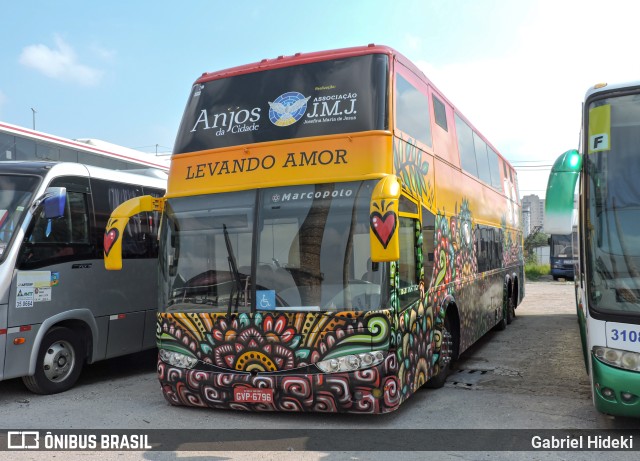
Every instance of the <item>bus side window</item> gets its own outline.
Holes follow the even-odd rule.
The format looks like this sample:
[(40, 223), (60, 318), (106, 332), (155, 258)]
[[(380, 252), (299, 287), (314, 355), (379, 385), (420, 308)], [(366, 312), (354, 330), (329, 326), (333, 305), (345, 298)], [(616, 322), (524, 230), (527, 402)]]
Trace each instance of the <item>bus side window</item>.
[(47, 264), (54, 264), (59, 257), (67, 260), (71, 257), (73, 259), (91, 258), (94, 253), (89, 243), (89, 218), (86, 194), (68, 190), (64, 216), (56, 219), (48, 219), (44, 217), (44, 212), (40, 212), (27, 236), (23, 249), (21, 268), (33, 268)]
[[(92, 186), (96, 218), (96, 233), (95, 237), (98, 248), (102, 250), (104, 232), (111, 212), (122, 203), (132, 198), (143, 195), (143, 190), (141, 186), (97, 179), (92, 179)], [(150, 238), (150, 225), (148, 213), (141, 213), (131, 217), (123, 233), (122, 254), (123, 259), (136, 258), (147, 258), (156, 256), (158, 252), (154, 250), (154, 239)], [(154, 195), (150, 189), (150, 195)]]
[(424, 278), (425, 291), (427, 291), (431, 283), (434, 261), (434, 251), (435, 215), (423, 207), (422, 212), (422, 246), (423, 256)]
[(400, 216), (399, 221), (400, 253), (400, 259), (398, 265), (399, 278), (400, 280), (398, 289), (399, 293), (400, 311), (412, 305), (419, 300), (420, 293), (418, 286), (418, 278), (416, 268), (416, 255), (417, 251), (416, 232), (416, 219)]

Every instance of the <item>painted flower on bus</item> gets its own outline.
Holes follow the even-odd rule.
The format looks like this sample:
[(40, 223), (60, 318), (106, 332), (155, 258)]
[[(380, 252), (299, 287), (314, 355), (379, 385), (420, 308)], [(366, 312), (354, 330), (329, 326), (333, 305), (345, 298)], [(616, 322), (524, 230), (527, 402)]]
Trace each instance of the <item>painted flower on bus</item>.
[(426, 205), (430, 207), (433, 205), (435, 193), (432, 182), (433, 171), (430, 172), (429, 156), (415, 146), (415, 141), (408, 142), (401, 139), (396, 138), (393, 145), (394, 149), (394, 170), (396, 174), (407, 187), (423, 199)]
[[(320, 313), (240, 314), (231, 319), (224, 315), (208, 313), (192, 314), (160, 314), (158, 340), (162, 348), (182, 352), (196, 357), (202, 362), (211, 366), (210, 370), (186, 370), (157, 362), (164, 395), (170, 403), (225, 408), (332, 411), (384, 412), (393, 410), (401, 401), (397, 379), (397, 360), (391, 356), (378, 366), (352, 373), (337, 373), (325, 375), (307, 367), (318, 361), (375, 350), (388, 350), (391, 340), (389, 316), (382, 313), (341, 313)], [(254, 388), (264, 386), (280, 390), (269, 406), (234, 402), (232, 389), (243, 385)], [(294, 374), (270, 375), (270, 372), (288, 370)]]

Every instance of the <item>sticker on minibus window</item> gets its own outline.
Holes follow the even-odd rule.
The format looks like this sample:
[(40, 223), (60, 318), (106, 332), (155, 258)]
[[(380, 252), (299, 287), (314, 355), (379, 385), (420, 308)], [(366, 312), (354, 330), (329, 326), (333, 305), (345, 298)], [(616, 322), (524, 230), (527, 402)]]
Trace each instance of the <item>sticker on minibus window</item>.
[(604, 151), (607, 151), (611, 149), (610, 142), (611, 120), (611, 105), (601, 105), (603, 106), (594, 107), (589, 110), (589, 153)]

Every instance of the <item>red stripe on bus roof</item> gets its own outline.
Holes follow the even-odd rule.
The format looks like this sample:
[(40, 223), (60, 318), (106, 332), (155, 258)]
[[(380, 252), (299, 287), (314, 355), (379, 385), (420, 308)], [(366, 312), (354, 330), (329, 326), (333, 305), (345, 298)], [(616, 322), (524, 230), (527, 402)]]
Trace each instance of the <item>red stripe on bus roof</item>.
[(30, 135), (35, 137), (53, 141), (97, 152), (105, 153), (113, 156), (131, 160), (147, 164), (155, 167), (159, 167), (168, 170), (168, 167), (164, 165), (155, 163), (140, 159), (97, 148), (88, 144), (76, 142), (71, 140), (50, 135), (20, 127), (6, 124), (0, 122), (0, 126), (8, 129)]

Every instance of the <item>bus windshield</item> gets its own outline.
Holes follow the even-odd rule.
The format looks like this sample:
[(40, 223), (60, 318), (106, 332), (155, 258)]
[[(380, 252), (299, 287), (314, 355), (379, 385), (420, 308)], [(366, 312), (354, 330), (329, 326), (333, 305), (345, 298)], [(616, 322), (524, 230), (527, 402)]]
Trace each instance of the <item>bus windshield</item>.
[(239, 75), (196, 83), (193, 88), (177, 135), (174, 154), (278, 140), (287, 140), (304, 137), (388, 129), (387, 89), (388, 57), (382, 54), (369, 55), (323, 61)]
[(161, 236), (160, 277), (162, 297), (160, 304), (170, 311), (248, 312), (257, 311), (317, 311), (376, 310), (381, 307), (382, 263), (376, 267), (370, 263), (369, 222), (369, 208), (374, 181), (295, 186), (167, 199)]
[(586, 170), (588, 195), (588, 230), (587, 235), (588, 267), (592, 277), (589, 292), (592, 307), (599, 312), (640, 316), (640, 234), (637, 223), (640, 218), (640, 184), (635, 173), (640, 160), (640, 95), (633, 95), (600, 100), (591, 104), (588, 109), (594, 123), (598, 109), (606, 108), (610, 118), (609, 149), (588, 153)]
[(551, 238), (552, 240), (552, 250), (551, 256), (559, 258), (572, 258), (577, 257), (577, 254), (572, 247), (572, 238), (571, 234), (567, 235), (554, 234)]
[(38, 177), (34, 176), (16, 175), (8, 175), (4, 174), (0, 176), (0, 263), (4, 260), (6, 254), (6, 250), (25, 216), (33, 197), (34, 192), (40, 181)]

